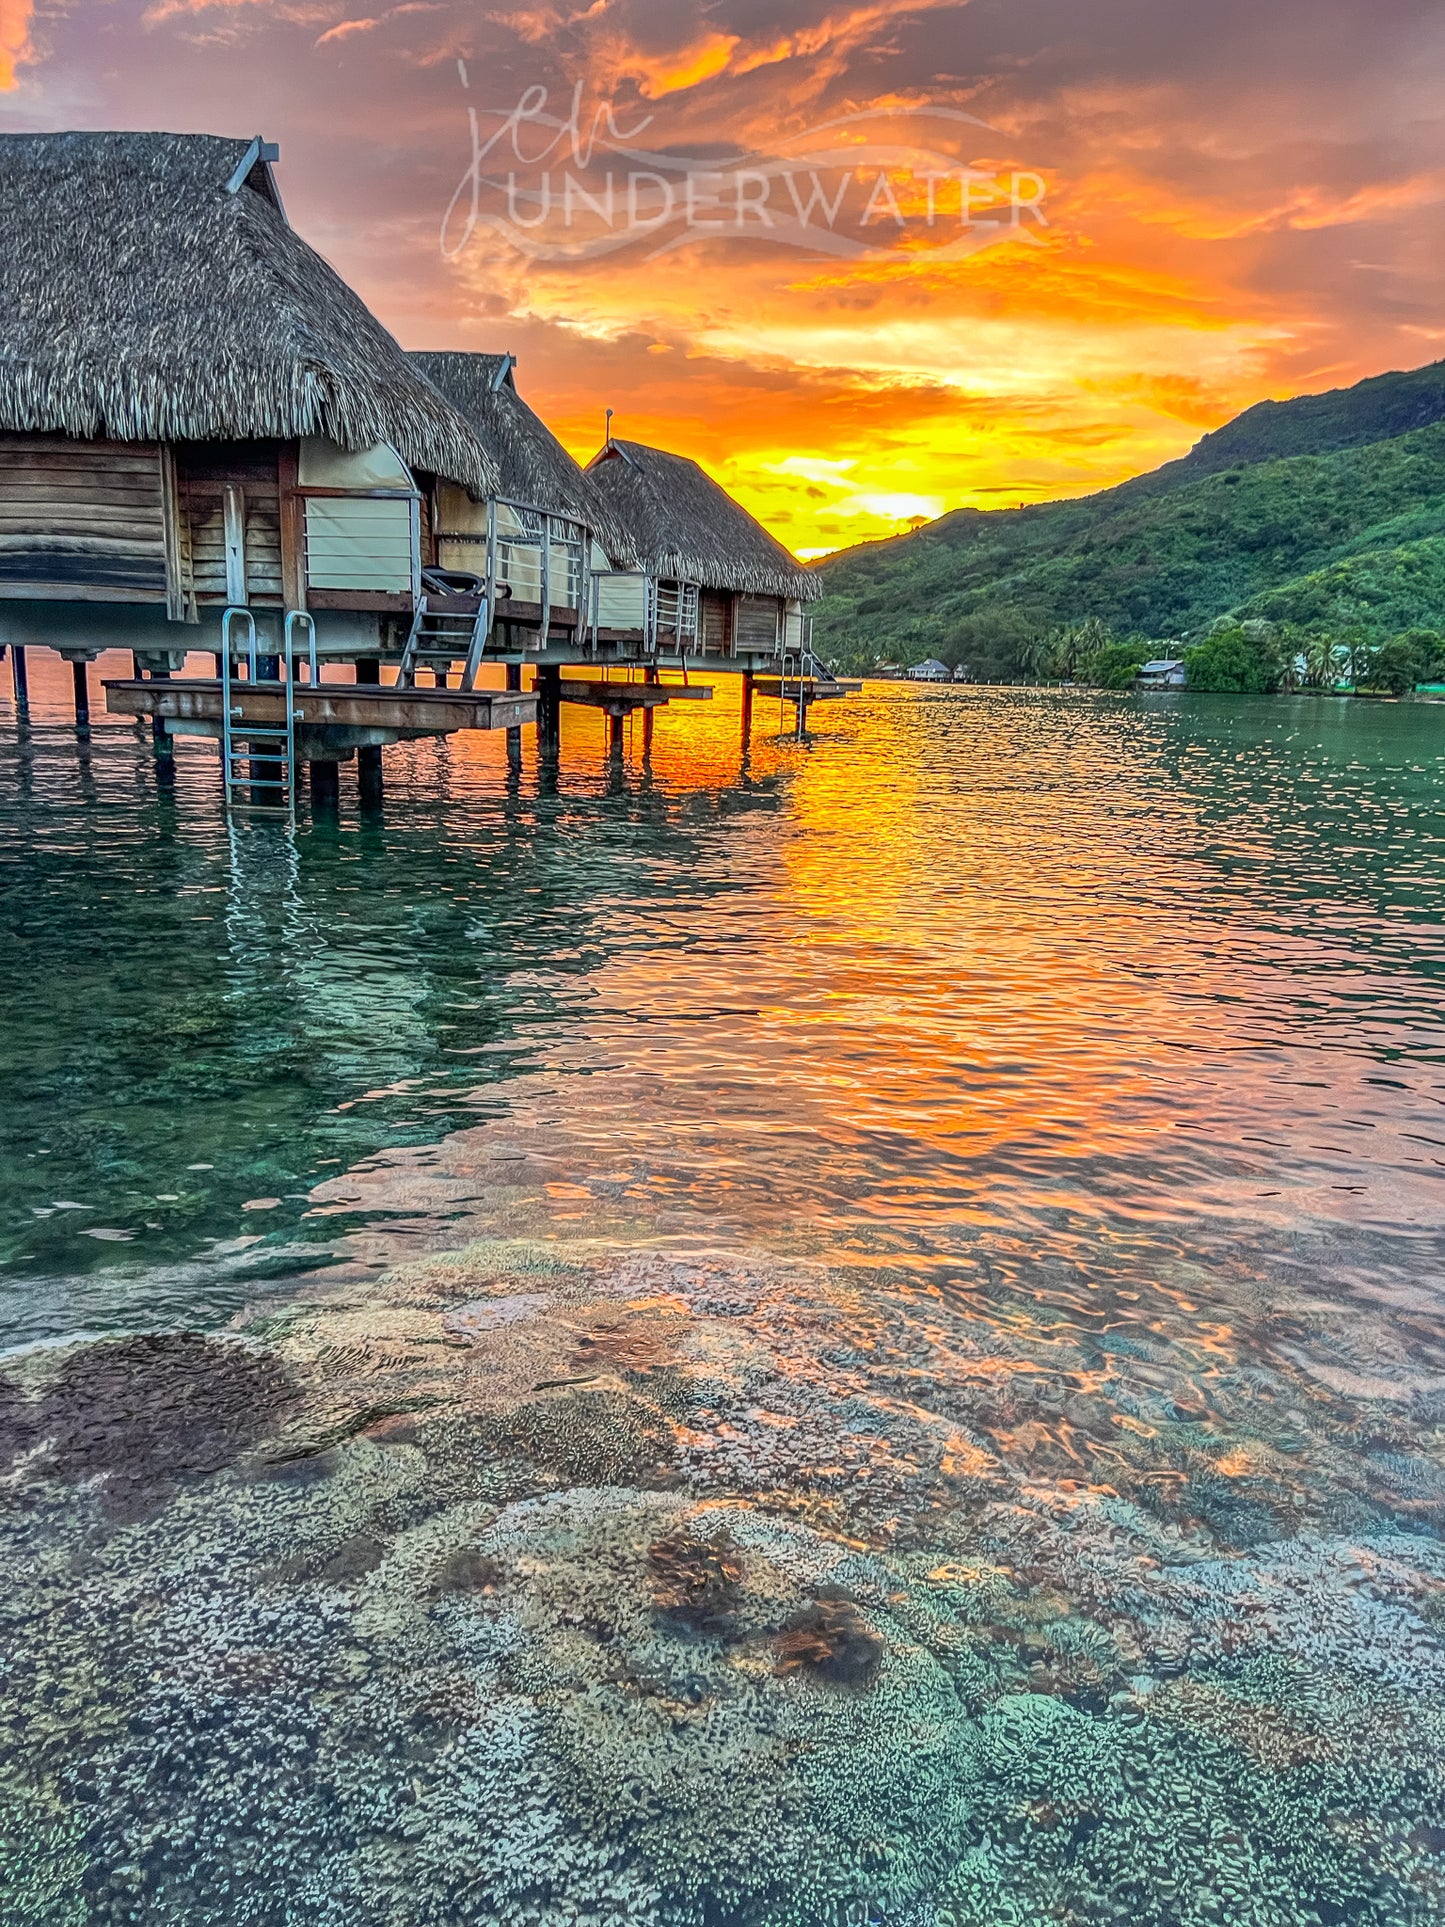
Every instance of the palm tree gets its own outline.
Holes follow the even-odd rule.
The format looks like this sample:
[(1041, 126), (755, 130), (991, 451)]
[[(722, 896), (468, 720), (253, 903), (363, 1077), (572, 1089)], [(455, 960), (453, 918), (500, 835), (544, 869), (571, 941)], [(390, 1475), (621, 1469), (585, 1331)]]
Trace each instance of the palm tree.
[(1304, 651), (1306, 660), (1306, 682), (1311, 687), (1323, 689), (1331, 685), (1335, 676), (1335, 644), (1329, 637), (1317, 636), (1308, 643)]
[(1024, 676), (1039, 681), (1045, 680), (1051, 672), (1054, 648), (1053, 637), (1041, 631), (1032, 634), (1020, 645), (1017, 657), (1019, 667)]

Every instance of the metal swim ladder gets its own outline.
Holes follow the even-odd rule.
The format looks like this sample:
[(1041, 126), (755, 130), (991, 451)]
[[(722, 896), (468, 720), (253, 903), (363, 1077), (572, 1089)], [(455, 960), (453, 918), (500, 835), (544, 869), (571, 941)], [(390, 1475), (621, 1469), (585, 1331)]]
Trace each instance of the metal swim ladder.
[[(296, 782), (295, 725), (300, 716), (292, 693), (296, 683), (295, 643), (297, 626), (305, 624), (309, 635), (308, 664), (311, 683), (318, 682), (315, 624), (310, 616), (300, 611), (287, 612), (283, 646), (276, 677), (261, 677), (256, 622), (248, 607), (229, 606), (223, 613), (221, 628), (222, 730), (221, 744), (224, 799), (228, 809), (247, 809), (257, 813), (283, 815), (294, 825)], [(247, 721), (245, 697), (248, 690), (281, 693), (283, 721)], [(240, 624), (247, 667), (245, 680), (233, 675), (233, 630)], [(269, 765), (270, 774), (258, 773)]]

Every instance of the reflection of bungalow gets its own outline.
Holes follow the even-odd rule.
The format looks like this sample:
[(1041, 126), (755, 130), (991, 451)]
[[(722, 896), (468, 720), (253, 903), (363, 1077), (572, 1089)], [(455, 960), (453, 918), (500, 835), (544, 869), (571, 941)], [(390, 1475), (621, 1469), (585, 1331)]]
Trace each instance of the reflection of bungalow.
[(1144, 663), (1137, 672), (1136, 686), (1142, 689), (1157, 689), (1182, 688), (1187, 686), (1187, 674), (1183, 660), (1172, 658), (1162, 658)]
[(936, 683), (951, 683), (953, 679), (953, 671), (947, 665), (936, 659), (928, 659), (910, 668), (907, 673), (909, 680)]
[(799, 654), (807, 644), (804, 605), (822, 594), (818, 578), (806, 569), (737, 502), (691, 460), (628, 441), (610, 440), (589, 466), (586, 475), (622, 533), (611, 538), (613, 570), (594, 577), (592, 613), (599, 650), (620, 655), (674, 653), (738, 660), (740, 667), (777, 661), (781, 654)]
[(245, 604), (275, 639), (283, 609), (311, 612), (324, 650), (370, 655), (407, 633), (432, 551), (431, 501), (439, 488), (484, 500), (498, 491), (498, 466), (460, 415), (439, 395), (357, 297), (289, 227), (272, 174), (274, 147), (201, 135), (83, 134), (0, 136), (0, 216), (7, 242), (0, 268), (0, 640), (70, 643), (78, 637), (170, 654), (217, 646), (222, 608)]
[(496, 463), (501, 481), (494, 497), (479, 504), (458, 484), (439, 483), (436, 502), (437, 563), (443, 570), (468, 572), (485, 581), (492, 566), (499, 646), (504, 650), (528, 636), (575, 643), (582, 641), (593, 570), (611, 568), (602, 542), (626, 546), (584, 471), (517, 392), (512, 355), (438, 352), (413, 354), (410, 359), (465, 418)]

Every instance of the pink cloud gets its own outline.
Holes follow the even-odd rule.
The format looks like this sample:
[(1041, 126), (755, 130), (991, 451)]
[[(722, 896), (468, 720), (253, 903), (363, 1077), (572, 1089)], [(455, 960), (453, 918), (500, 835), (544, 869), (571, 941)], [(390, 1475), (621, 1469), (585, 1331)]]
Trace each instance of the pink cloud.
[(380, 22), (375, 18), (362, 18), (342, 21), (321, 34), (313, 44), (318, 47), (352, 38), (356, 36), (374, 31)]

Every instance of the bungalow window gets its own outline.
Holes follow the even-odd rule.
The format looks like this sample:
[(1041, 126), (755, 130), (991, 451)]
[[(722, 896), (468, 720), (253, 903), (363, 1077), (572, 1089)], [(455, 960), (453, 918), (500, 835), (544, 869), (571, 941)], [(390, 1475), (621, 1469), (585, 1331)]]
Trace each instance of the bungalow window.
[(648, 616), (648, 583), (644, 573), (633, 571), (615, 571), (608, 568), (605, 556), (601, 565), (593, 570), (593, 621), (601, 629), (625, 631), (646, 631)]
[(779, 646), (781, 605), (778, 597), (746, 594), (739, 597), (736, 619), (736, 636), (739, 649), (746, 651), (770, 652)]
[(487, 572), (487, 551), (489, 535), (489, 509), (485, 502), (478, 503), (458, 484), (442, 480), (437, 483), (436, 499), (438, 567), (464, 572), (484, 578)]
[(408, 595), (416, 592), (420, 568), (420, 496), (410, 471), (391, 447), (381, 445), (362, 452), (349, 452), (322, 438), (308, 437), (301, 442), (297, 490), (304, 497), (307, 583), (310, 588)]

